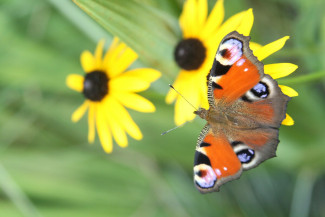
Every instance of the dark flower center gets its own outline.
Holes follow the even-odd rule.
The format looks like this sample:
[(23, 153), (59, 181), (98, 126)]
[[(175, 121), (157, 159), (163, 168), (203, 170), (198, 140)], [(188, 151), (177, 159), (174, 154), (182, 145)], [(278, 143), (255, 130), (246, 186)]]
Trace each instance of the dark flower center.
[(85, 97), (92, 101), (100, 101), (107, 95), (108, 91), (108, 80), (109, 80), (105, 72), (99, 71), (92, 71), (94, 72), (86, 73), (83, 88), (83, 93)]
[(201, 41), (197, 39), (193, 38), (189, 38), (181, 41), (178, 43), (174, 51), (174, 56), (175, 60), (180, 67), (186, 70), (193, 70), (197, 69), (201, 66), (205, 59), (206, 55), (206, 49)]

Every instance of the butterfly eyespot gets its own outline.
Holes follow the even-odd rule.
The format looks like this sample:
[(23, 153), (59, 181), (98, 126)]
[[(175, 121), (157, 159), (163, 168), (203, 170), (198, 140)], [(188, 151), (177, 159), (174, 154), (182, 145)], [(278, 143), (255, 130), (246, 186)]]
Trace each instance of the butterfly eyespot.
[(217, 178), (213, 170), (210, 166), (203, 164), (194, 167), (194, 173), (195, 175), (194, 180), (196, 185), (201, 189), (208, 189), (214, 187), (217, 180)]
[(246, 163), (244, 164), (251, 162), (255, 155), (255, 151), (251, 149), (246, 149), (242, 150), (236, 153), (238, 158), (239, 159), (241, 163)]
[(221, 63), (221, 65), (223, 65), (227, 66), (232, 65), (242, 57), (243, 53), (243, 42), (235, 38), (231, 38), (222, 42), (219, 49), (221, 50), (217, 52), (217, 54), (215, 60)]
[(229, 58), (230, 54), (231, 53), (227, 50), (229, 49), (224, 49), (220, 51), (220, 55), (225, 58)]
[(206, 176), (207, 172), (206, 170), (200, 170), (196, 173), (199, 177), (203, 177)]
[(251, 90), (254, 95), (260, 98), (266, 98), (269, 94), (269, 89), (265, 82), (259, 82), (258, 84), (254, 86)]

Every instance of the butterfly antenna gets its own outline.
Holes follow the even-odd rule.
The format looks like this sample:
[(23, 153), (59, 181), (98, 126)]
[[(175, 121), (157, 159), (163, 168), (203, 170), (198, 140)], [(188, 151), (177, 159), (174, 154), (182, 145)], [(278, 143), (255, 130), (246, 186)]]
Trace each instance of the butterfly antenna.
[[(192, 104), (180, 93), (170, 84), (168, 85), (177, 93), (190, 105), (195, 109), (195, 111), (199, 110)], [(180, 126), (182, 126), (181, 124)]]
[[(199, 110), (192, 104), (180, 93), (170, 84), (168, 85), (178, 94), (190, 105), (195, 109), (195, 111)], [(163, 135), (164, 135), (178, 128), (183, 126), (190, 121), (186, 121), (186, 122), (180, 125), (166, 131), (160, 134)]]
[(186, 121), (186, 122), (180, 125), (166, 131), (160, 134), (163, 135), (164, 135), (178, 128), (183, 126), (190, 121)]

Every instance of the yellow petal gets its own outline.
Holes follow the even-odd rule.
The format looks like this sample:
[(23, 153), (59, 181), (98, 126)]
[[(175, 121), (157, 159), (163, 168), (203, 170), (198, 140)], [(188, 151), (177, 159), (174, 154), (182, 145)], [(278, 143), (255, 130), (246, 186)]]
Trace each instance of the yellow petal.
[[(203, 82), (200, 82), (200, 80), (193, 77), (193, 78), (189, 83), (188, 89), (183, 95), (190, 103), (192, 105), (188, 105), (191, 110), (191, 114), (192, 112), (193, 114), (194, 110), (197, 110), (200, 104), (200, 94), (202, 92), (198, 89), (202, 87), (201, 91), (203, 88), (202, 85), (199, 85), (203, 83), (205, 85), (207, 84)], [(204, 77), (204, 81), (205, 79), (207, 77)], [(192, 107), (194, 106), (195, 108)]]
[(196, 0), (187, 0), (184, 4), (183, 11), (180, 18), (180, 25), (182, 29), (184, 39), (185, 38), (187, 38), (191, 37), (196, 36), (197, 32), (198, 23), (197, 16), (197, 12), (196, 8), (197, 4), (196, 5)]
[(282, 125), (290, 126), (294, 125), (294, 121), (287, 113), (286, 116), (284, 120), (282, 121)]
[(190, 85), (189, 85), (184, 88), (183, 89), (184, 93), (182, 94), (195, 108), (192, 107), (183, 97), (179, 96), (176, 101), (175, 106), (175, 124), (178, 126), (186, 122), (187, 121), (193, 120), (195, 117), (194, 111), (197, 110), (198, 105), (200, 100), (200, 92), (195, 88), (193, 88), (199, 85), (194, 85), (193, 82), (189, 82)]
[(298, 67), (297, 65), (290, 63), (278, 63), (274, 64), (269, 64), (264, 66), (264, 70), (265, 74), (269, 74), (273, 79), (276, 79), (281, 78), (287, 76), (296, 70)]
[(125, 106), (131, 109), (141, 112), (153, 112), (155, 111), (155, 107), (150, 101), (143, 97), (137, 94), (131, 93), (119, 93), (115, 95), (114, 95), (118, 101), (122, 103)]
[(188, 9), (187, 9), (189, 12), (188, 21), (190, 24), (191, 32), (192, 32), (191, 36), (196, 36), (198, 32), (198, 15), (197, 4), (197, 0), (187, 0), (188, 2)]
[(96, 68), (96, 64), (94, 56), (88, 51), (84, 51), (83, 53), (82, 51), (81, 58), (81, 65), (84, 71), (88, 73), (89, 72), (94, 71)]
[(282, 85), (279, 85), (279, 88), (280, 86), (282, 92), (286, 95), (290, 97), (294, 97), (298, 96), (298, 92), (293, 89), (290, 87)]
[(254, 55), (261, 61), (272, 54), (281, 49), (285, 44), (285, 43), (289, 38), (289, 36), (286, 36), (284, 37), (266, 45), (259, 49), (255, 51)]
[(218, 29), (222, 22), (224, 18), (224, 1), (222, 0), (218, 0), (211, 12), (209, 16), (201, 33), (200, 34), (200, 38), (204, 39), (209, 37), (212, 33)]
[(208, 101), (207, 92), (206, 90), (202, 90), (200, 94), (201, 100), (200, 98), (201, 103), (200, 101), (200, 107), (205, 109), (207, 110), (209, 109), (209, 105)]
[(185, 105), (186, 104), (182, 101), (185, 100), (180, 98), (181, 97), (177, 97), (175, 105), (175, 112), (174, 119), (176, 126), (179, 126), (186, 122), (186, 115), (183, 109), (186, 108)]
[[(118, 116), (112, 115), (115, 113), (107, 112), (106, 115), (107, 122), (109, 123), (110, 129), (112, 132), (112, 134), (117, 144), (121, 147), (127, 147), (128, 143), (126, 134), (122, 126), (118, 121)], [(105, 110), (109, 111), (111, 110), (109, 106), (105, 106), (106, 109)], [(110, 110), (107, 110), (108, 109)]]
[(187, 86), (186, 85), (188, 78), (189, 77), (187, 72), (184, 71), (186, 70), (181, 70), (176, 80), (173, 84), (173, 86), (175, 89), (170, 88), (170, 89), (167, 95), (165, 100), (167, 104), (172, 104), (170, 103), (174, 102), (178, 95), (176, 91), (175, 90), (176, 90), (181, 93), (185, 92), (182, 90), (183, 86)]
[(103, 50), (105, 41), (103, 39), (99, 41), (95, 51), (95, 61), (96, 67), (97, 69), (101, 69), (103, 68), (102, 64)]
[(66, 80), (66, 85), (70, 88), (76, 91), (81, 92), (83, 91), (83, 87), (84, 77), (80, 75), (76, 74), (72, 74), (68, 75), (68, 76)]
[(171, 87), (167, 94), (165, 100), (166, 103), (169, 104), (170, 104), (175, 101), (178, 95), (177, 94)]
[(254, 52), (262, 47), (263, 46), (259, 44), (254, 42), (250, 42), (249, 45), (250, 49), (252, 50), (254, 55), (255, 55)]
[(251, 30), (253, 25), (254, 19), (254, 17), (252, 9), (249, 9), (245, 14), (240, 24), (237, 29), (238, 32), (246, 36), (249, 36)]
[(119, 38), (115, 36), (113, 39), (111, 44), (107, 52), (109, 52), (115, 49), (119, 42), (120, 41)]
[(183, 124), (187, 121), (193, 120), (195, 117), (194, 110), (183, 98), (179, 97), (178, 97), (175, 104), (175, 116), (174, 118), (176, 126), (182, 125)]
[(143, 136), (139, 128), (133, 120), (127, 111), (117, 100), (112, 97), (110, 97), (108, 103), (109, 107), (110, 106), (112, 114), (118, 117), (118, 121), (123, 125), (123, 127), (128, 134), (132, 137), (137, 140), (141, 140)]
[(189, 27), (186, 25), (188, 25), (187, 18), (187, 11), (184, 9), (186, 9), (185, 5), (186, 7), (186, 1), (183, 6), (183, 9), (181, 14), (179, 18), (179, 24), (183, 34), (183, 37), (186, 37), (189, 33), (189, 29), (188, 31)]
[(116, 78), (111, 80), (109, 83), (109, 90), (112, 90), (112, 92), (116, 91), (131, 92), (138, 92), (143, 91), (149, 88), (150, 87), (150, 83), (142, 80), (138, 78), (124, 76), (120, 76)]
[(139, 69), (135, 69), (125, 72), (122, 76), (133, 78), (137, 78), (150, 83), (156, 81), (161, 75), (162, 74), (158, 71), (154, 69), (148, 68), (137, 68)]
[(244, 15), (250, 11), (244, 11), (234, 15), (225, 21), (216, 32), (212, 33), (210, 37), (208, 38), (207, 39), (206, 43), (209, 44), (215, 44), (217, 48), (223, 38), (229, 33), (237, 29), (237, 28), (241, 22)]
[(112, 120), (111, 119), (110, 123), (113, 135), (115, 140), (120, 147), (124, 147), (123, 148), (128, 146), (128, 143), (126, 134), (122, 127), (116, 122)]
[(119, 39), (118, 37), (114, 37), (112, 42), (109, 48), (104, 56), (103, 61), (103, 66), (106, 67), (107, 65), (108, 63), (109, 65), (109, 61), (112, 57), (111, 56), (115, 49), (118, 47), (119, 43)]
[(114, 77), (119, 75), (120, 71), (117, 70), (118, 66), (116, 66), (116, 62), (117, 62), (119, 58), (127, 48), (125, 44), (124, 43), (120, 43), (113, 49), (112, 49), (105, 55), (103, 63), (104, 63), (104, 67), (106, 70), (110, 78), (114, 78)]
[(72, 121), (75, 122), (79, 121), (81, 118), (85, 113), (89, 105), (89, 101), (87, 99), (83, 104), (74, 111), (71, 118)]
[(116, 60), (114, 65), (115, 65), (113, 74), (119, 74), (125, 71), (138, 57), (138, 56), (132, 49), (127, 47), (123, 52), (121, 52), (120, 56)]
[(95, 114), (96, 104), (91, 104), (89, 105), (88, 116), (88, 141), (89, 143), (93, 143), (95, 139)]
[(205, 23), (207, 18), (208, 8), (207, 0), (197, 0), (197, 16), (198, 24), (198, 28), (200, 31), (203, 27)]
[(105, 117), (105, 112), (102, 108), (102, 106), (97, 106), (96, 115), (96, 126), (99, 138), (103, 148), (106, 153), (111, 153), (113, 149), (111, 134), (108, 127), (108, 124)]

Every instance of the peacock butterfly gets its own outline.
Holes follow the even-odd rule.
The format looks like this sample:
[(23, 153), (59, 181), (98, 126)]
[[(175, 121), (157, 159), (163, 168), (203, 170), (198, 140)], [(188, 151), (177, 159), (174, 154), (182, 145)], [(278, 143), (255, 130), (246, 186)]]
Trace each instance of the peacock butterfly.
[(275, 156), (278, 143), (279, 128), (285, 117), (287, 104), (291, 98), (283, 94), (276, 81), (266, 74), (264, 74), (264, 65), (254, 56), (252, 51), (249, 47), (249, 43), (250, 37), (244, 36), (235, 31), (225, 36), (221, 42), (217, 51), (212, 68), (207, 76), (208, 84), (208, 93), (209, 109), (206, 110), (202, 108), (194, 113), (207, 121), (207, 123), (201, 132), (197, 142), (194, 163), (194, 182), (196, 186), (201, 193), (206, 193), (214, 191), (219, 191), (219, 187), (226, 182), (237, 179), (241, 176), (242, 171), (248, 170), (257, 166), (264, 161)]

